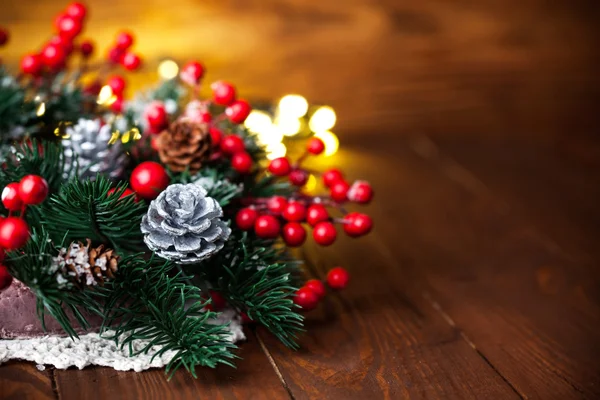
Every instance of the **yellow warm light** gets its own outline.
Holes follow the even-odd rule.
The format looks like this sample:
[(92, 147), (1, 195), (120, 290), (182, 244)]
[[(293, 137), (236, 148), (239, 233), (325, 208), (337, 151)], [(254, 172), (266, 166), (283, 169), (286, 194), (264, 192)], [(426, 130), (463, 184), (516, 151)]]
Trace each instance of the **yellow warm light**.
[[(116, 96), (114, 96), (111, 87), (107, 85), (106, 85), (101, 88), (101, 89), (98, 95), (97, 100), (97, 104), (102, 105), (108, 105), (115, 101), (116, 100)], [(115, 100), (113, 100), (113, 97), (115, 97)]]
[(273, 145), (279, 143), (283, 140), (283, 134), (278, 130), (272, 126), (270, 128), (265, 130), (258, 133), (258, 140), (261, 144), (266, 146)]
[(291, 94), (285, 96), (281, 98), (278, 105), (278, 109), (279, 115), (283, 115), (287, 117), (297, 118), (301, 118), (307, 113), (308, 109), (308, 102), (303, 96)]
[(39, 117), (43, 116), (45, 114), (46, 110), (46, 106), (44, 102), (40, 103), (37, 109), (36, 114)]
[(336, 153), (339, 147), (339, 140), (335, 134), (329, 131), (320, 132), (315, 134), (315, 138), (316, 137), (322, 140), (325, 146), (324, 155), (326, 156), (330, 156)]
[(298, 118), (282, 115), (277, 118), (276, 124), (278, 131), (282, 134), (286, 136), (293, 136), (299, 133), (301, 126), (301, 122)]
[(272, 126), (272, 122), (270, 117), (266, 112), (256, 110), (252, 110), (246, 119), (244, 123), (245, 127), (252, 132), (257, 133), (261, 133), (270, 130)]
[(268, 145), (266, 148), (267, 153), (266, 156), (269, 160), (273, 160), (273, 159), (285, 156), (287, 150), (284, 144), (282, 143), (275, 143), (271, 145)]
[(309, 127), (314, 133), (328, 131), (335, 126), (336, 120), (336, 116), (335, 112), (332, 107), (326, 106), (322, 106), (316, 110), (309, 120)]
[(307, 192), (311, 193), (311, 192), (315, 191), (315, 190), (317, 186), (317, 180), (313, 174), (310, 174), (306, 183), (304, 187)]
[(169, 80), (177, 77), (179, 72), (179, 68), (176, 62), (172, 60), (164, 60), (159, 64), (158, 69), (158, 73), (161, 78), (165, 80)]

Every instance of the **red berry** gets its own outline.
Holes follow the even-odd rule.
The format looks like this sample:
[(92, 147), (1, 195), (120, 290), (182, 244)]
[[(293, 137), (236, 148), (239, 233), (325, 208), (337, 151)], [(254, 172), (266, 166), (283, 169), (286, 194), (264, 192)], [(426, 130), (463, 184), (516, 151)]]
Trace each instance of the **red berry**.
[(121, 96), (126, 86), (126, 82), (124, 78), (122, 76), (117, 75), (109, 77), (106, 84), (110, 87), (114, 95)]
[(27, 175), (21, 179), (18, 190), (19, 192), (19, 196), (25, 205), (34, 205), (42, 203), (46, 198), (49, 191), (49, 187), (47, 181), (43, 177), (36, 175)]
[(240, 316), (243, 324), (251, 324), (255, 322), (255, 321), (250, 318), (245, 312), (240, 312)]
[(122, 113), (124, 105), (124, 102), (123, 97), (118, 97), (115, 101), (111, 103), (109, 107), (111, 111), (112, 111), (117, 114), (118, 114)]
[(349, 273), (345, 269), (341, 267), (335, 267), (328, 272), (327, 277), (327, 284), (333, 289), (344, 289), (347, 285), (350, 279)]
[(280, 224), (277, 218), (273, 216), (269, 215), (262, 215), (257, 218), (255, 222), (254, 228), (256, 233), (260, 238), (269, 239), (273, 239), (278, 237), (280, 230)]
[(373, 190), (371, 186), (368, 182), (364, 181), (355, 181), (350, 188), (347, 194), (348, 200), (356, 202), (362, 204), (367, 204), (372, 200), (373, 194)]
[(10, 183), (3, 189), (1, 197), (2, 198), (2, 202), (5, 208), (10, 211), (20, 211), (24, 204), (22, 200), (19, 195), (19, 183), (14, 182)]
[(133, 71), (139, 69), (142, 63), (141, 57), (138, 55), (130, 52), (126, 52), (121, 61), (121, 63), (126, 70)]
[(144, 112), (144, 115), (150, 127), (151, 133), (160, 133), (168, 124), (168, 118), (167, 113), (165, 107), (162, 103), (158, 101), (154, 101), (147, 106)]
[(315, 293), (308, 287), (301, 287), (296, 293), (294, 297), (294, 303), (301, 307), (303, 310), (308, 311), (315, 309), (318, 304), (319, 300), (319, 296)]
[(209, 310), (214, 311), (212, 310), (218, 311), (224, 308), (227, 304), (227, 303), (224, 297), (218, 292), (213, 290), (209, 290), (210, 297), (211, 301), (211, 304), (207, 305), (205, 308)]
[(250, 113), (251, 107), (247, 101), (239, 99), (235, 101), (226, 108), (225, 111), (226, 116), (230, 119), (231, 122), (238, 124), (240, 124), (244, 122)]
[(306, 207), (301, 203), (295, 201), (289, 202), (282, 214), (282, 216), (288, 221), (296, 222), (300, 222), (304, 220), (306, 216)]
[[(126, 188), (122, 194), (119, 198), (119, 199), (123, 199), (129, 196), (134, 196), (134, 202), (139, 202), (139, 200), (135, 192), (129, 188)], [(116, 188), (113, 188), (108, 191), (108, 195), (110, 196), (114, 193), (116, 192)]]
[(317, 155), (321, 154), (324, 150), (325, 146), (322, 140), (318, 138), (314, 138), (310, 139), (307, 145), (307, 150), (312, 154)]
[(63, 47), (55, 44), (50, 44), (45, 46), (41, 53), (41, 59), (45, 65), (51, 68), (56, 68), (61, 66), (64, 62), (66, 58), (66, 53)]
[(77, 20), (81, 21), (85, 18), (87, 11), (86, 7), (83, 4), (76, 2), (69, 4), (66, 9), (65, 14)]
[(330, 195), (333, 200), (339, 203), (343, 202), (347, 200), (347, 194), (350, 188), (349, 184), (342, 180), (341, 180), (334, 183), (330, 188)]
[(41, 57), (37, 55), (33, 54), (28, 54), (30, 55), (26, 55), (22, 58), (20, 66), (21, 70), (24, 74), (37, 75), (41, 72), (43, 67), (43, 63)]
[(91, 56), (94, 50), (94, 43), (90, 40), (85, 40), (87, 41), (83, 41), (79, 46), (79, 49), (83, 57), (86, 58)]
[(279, 214), (283, 213), (288, 203), (287, 199), (281, 196), (272, 196), (267, 202), (267, 207), (272, 213)]
[(323, 181), (326, 187), (329, 187), (338, 181), (343, 180), (343, 176), (342, 174), (339, 170), (335, 169), (331, 169), (326, 171), (322, 174)]
[(160, 164), (156, 162), (147, 161), (140, 164), (132, 171), (130, 179), (130, 187), (141, 197), (148, 200), (151, 200), (155, 198), (169, 185), (170, 179), (164, 167)]
[(181, 68), (180, 77), (182, 81), (192, 86), (198, 85), (203, 76), (205, 72), (203, 65), (196, 61), (190, 61)]
[(16, 217), (8, 217), (0, 222), (0, 246), (6, 250), (12, 250), (20, 248), (24, 246), (29, 238), (30, 236), (28, 224), (23, 219)]
[(305, 185), (308, 180), (309, 176), (307, 172), (301, 169), (296, 169), (292, 171), (291, 171), (289, 175), (289, 179), (292, 184), (299, 187)]
[(335, 242), (337, 236), (337, 232), (335, 226), (330, 222), (320, 222), (314, 227), (313, 232), (314, 241), (323, 246), (328, 246)]
[(371, 230), (373, 225), (372, 220), (368, 215), (355, 212), (351, 212), (345, 216), (344, 220), (343, 229), (348, 235), (352, 237), (356, 237), (368, 234)]
[(256, 220), (258, 216), (258, 212), (252, 208), (245, 208), (238, 211), (236, 215), (236, 223), (239, 228), (245, 231), (252, 229)]
[(212, 121), (212, 115), (208, 112), (200, 112), (197, 117), (199, 122), (204, 123), (208, 123)]
[(9, 38), (9, 34), (8, 30), (2, 27), (0, 27), (0, 47), (4, 45), (8, 42)]
[(211, 84), (211, 90), (212, 88), (214, 102), (219, 105), (228, 106), (235, 101), (236, 95), (235, 87), (231, 84), (227, 82), (223, 81), (218, 81)]
[(91, 96), (97, 96), (101, 90), (102, 86), (101, 82), (97, 80), (95, 80), (83, 88), (84, 92), (85, 93)]
[(319, 298), (323, 298), (326, 294), (326, 290), (325, 286), (322, 281), (315, 279), (311, 279), (306, 282), (304, 286), (312, 290)]
[(5, 289), (11, 285), (13, 279), (9, 272), (8, 271), (7, 267), (3, 265), (0, 265), (0, 291)]
[(232, 134), (227, 136), (221, 141), (220, 145), (221, 149), (225, 154), (232, 155), (241, 152), (245, 151), (245, 146), (243, 140), (237, 135)]
[(67, 55), (71, 54), (74, 48), (73, 43), (71, 39), (67, 39), (63, 37), (59, 36), (53, 36), (48, 42), (48, 44), (57, 45), (63, 48), (66, 54)]
[(82, 26), (81, 21), (76, 19), (71, 16), (67, 15), (60, 15), (55, 21), (55, 26), (60, 36), (65, 38), (71, 40), (77, 36), (82, 30)]
[(116, 64), (121, 63), (124, 57), (125, 53), (125, 51), (117, 47), (113, 47), (108, 50), (107, 55), (107, 60), (114, 64)]
[(250, 173), (251, 169), (252, 169), (253, 161), (251, 157), (248, 153), (244, 152), (238, 152), (233, 155), (231, 161), (231, 167), (241, 174), (246, 174)]
[(128, 49), (133, 45), (134, 41), (134, 37), (132, 33), (125, 31), (123, 31), (118, 33), (115, 40), (115, 47), (124, 51)]
[(219, 146), (222, 136), (222, 132), (218, 129), (216, 127), (212, 127), (210, 128), (211, 142), (213, 146), (214, 147)]
[(281, 157), (272, 160), (269, 165), (268, 169), (273, 175), (280, 176), (285, 176), (289, 174), (291, 170), (291, 166), (289, 160), (285, 157)]
[(300, 223), (296, 222), (288, 222), (283, 226), (282, 233), (283, 238), (286, 244), (291, 247), (295, 247), (299, 246), (303, 244), (306, 238), (306, 231)]
[(320, 222), (329, 220), (329, 215), (326, 207), (321, 204), (313, 204), (308, 207), (306, 221), (313, 227)]

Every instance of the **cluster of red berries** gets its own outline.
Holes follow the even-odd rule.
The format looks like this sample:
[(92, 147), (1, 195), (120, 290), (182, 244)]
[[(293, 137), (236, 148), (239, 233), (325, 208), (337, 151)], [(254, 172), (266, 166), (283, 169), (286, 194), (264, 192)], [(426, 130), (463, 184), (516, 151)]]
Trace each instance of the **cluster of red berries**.
[[(315, 309), (320, 301), (323, 299), (326, 294), (326, 289), (325, 285), (322, 281), (315, 279), (311, 279), (304, 284), (304, 286), (297, 290), (294, 299), (295, 304), (299, 305), (304, 311), (309, 311)], [(344, 289), (347, 285), (350, 279), (349, 273), (343, 267), (335, 267), (328, 272), (326, 279), (326, 283), (331, 289), (338, 290)]]
[[(22, 73), (36, 77), (42, 75), (45, 71), (55, 73), (65, 68), (67, 62), (72, 55), (78, 52), (85, 61), (94, 53), (94, 43), (90, 40), (83, 40), (76, 42), (84, 28), (87, 11), (86, 6), (76, 1), (67, 6), (65, 10), (57, 15), (54, 20), (55, 35), (43, 45), (40, 51), (27, 54), (21, 59), (20, 68)], [(139, 69), (142, 63), (141, 57), (130, 50), (135, 38), (128, 32), (122, 32), (117, 35), (114, 43), (107, 53), (107, 60), (112, 64), (121, 64), (126, 70), (133, 71)], [(0, 45), (7, 41), (8, 35), (5, 30), (0, 29)]]
[[(225, 118), (229, 119), (232, 123), (239, 124), (243, 123), (251, 112), (251, 105), (245, 100), (236, 98), (236, 88), (230, 83), (223, 81), (218, 81), (211, 84), (212, 100), (202, 101), (196, 99), (191, 102), (184, 113), (184, 117), (194, 122), (209, 124), (212, 146), (220, 150), (219, 155), (224, 155), (230, 158), (232, 168), (241, 174), (247, 174), (251, 172), (253, 165), (252, 157), (247, 153), (242, 138), (234, 134), (225, 136), (217, 126), (218, 122)], [(144, 117), (148, 125), (148, 129), (151, 134), (160, 134), (169, 124), (169, 117), (163, 102), (155, 101), (148, 105), (144, 112)], [(194, 88), (194, 95), (197, 96), (200, 84), (205, 73), (205, 67), (198, 61), (190, 61), (181, 68), (180, 79)], [(223, 113), (214, 117), (210, 111), (212, 104), (224, 108)]]
[(254, 230), (257, 236), (266, 239), (275, 239), (281, 235), (286, 244), (291, 247), (296, 247), (301, 245), (306, 241), (307, 233), (302, 223), (306, 222), (313, 228), (312, 235), (316, 243), (322, 246), (328, 246), (334, 243), (337, 237), (336, 223), (340, 223), (347, 234), (352, 237), (357, 237), (369, 233), (372, 228), (372, 220), (368, 215), (356, 212), (349, 213), (342, 219), (331, 218), (325, 205), (320, 198), (298, 198), (289, 200), (282, 196), (274, 196), (267, 199), (254, 199), (255, 204), (239, 210), (236, 216), (236, 225), (243, 230)]
[[(30, 237), (29, 227), (23, 218), (27, 206), (40, 204), (45, 200), (48, 194), (49, 188), (45, 179), (37, 175), (27, 175), (18, 182), (14, 182), (7, 185), (3, 190), (1, 195), (1, 199), (4, 206), (9, 212), (9, 216), (5, 218), (0, 216), (0, 263), (3, 261), (5, 251), (18, 249), (24, 246)], [(9, 285), (12, 280), (5, 265), (0, 264), (0, 291)], [(20, 212), (20, 217), (12, 216), (15, 212)]]
[(118, 33), (113, 44), (109, 49), (106, 56), (107, 61), (113, 64), (119, 64), (129, 71), (136, 71), (142, 66), (142, 59), (140, 55), (133, 52), (131, 49), (134, 43), (135, 39), (133, 34), (127, 31), (123, 31)]

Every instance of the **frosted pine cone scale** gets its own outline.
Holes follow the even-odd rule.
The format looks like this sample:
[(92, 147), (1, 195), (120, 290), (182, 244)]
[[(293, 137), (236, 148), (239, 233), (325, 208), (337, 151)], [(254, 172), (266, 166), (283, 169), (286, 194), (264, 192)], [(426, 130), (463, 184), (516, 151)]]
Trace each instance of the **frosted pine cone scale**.
[(166, 188), (150, 205), (147, 213), (142, 220), (141, 228), (146, 246), (160, 257), (174, 261), (180, 264), (190, 264), (197, 263), (211, 256), (222, 249), (230, 234), (231, 230), (221, 218), (223, 214), (221, 207), (215, 199), (206, 196), (206, 190), (196, 184), (174, 184)]

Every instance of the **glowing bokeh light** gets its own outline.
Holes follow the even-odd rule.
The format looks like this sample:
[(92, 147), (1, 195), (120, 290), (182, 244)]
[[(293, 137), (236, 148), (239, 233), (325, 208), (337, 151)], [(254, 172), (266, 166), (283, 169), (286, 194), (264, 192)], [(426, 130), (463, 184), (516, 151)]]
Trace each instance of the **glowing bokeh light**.
[(310, 193), (314, 192), (317, 186), (317, 181), (316, 177), (312, 174), (310, 174), (306, 183), (304, 187), (307, 192)]
[(107, 85), (106, 85), (101, 88), (101, 89), (98, 95), (97, 100), (97, 104), (102, 105), (108, 105), (111, 100), (114, 97), (113, 94), (111, 87)]
[(283, 135), (288, 136), (293, 136), (299, 133), (301, 126), (301, 122), (298, 118), (284, 115), (279, 115), (276, 121), (276, 127)]
[(282, 143), (275, 143), (271, 145), (268, 145), (266, 148), (267, 153), (266, 156), (269, 160), (273, 160), (273, 159), (285, 156), (287, 150), (284, 144)]
[(317, 109), (311, 117), (309, 121), (309, 126), (311, 130), (316, 133), (327, 131), (335, 126), (336, 120), (336, 116), (335, 112), (332, 107), (326, 106), (322, 106)]
[(176, 62), (172, 60), (164, 60), (159, 64), (158, 69), (158, 73), (161, 78), (165, 80), (169, 80), (177, 77), (179, 72), (179, 68)]
[(287, 117), (296, 118), (300, 118), (304, 116), (307, 112), (309, 106), (307, 101), (304, 97), (300, 95), (291, 94), (285, 96), (280, 99), (278, 106), (278, 114)]
[(339, 140), (335, 134), (329, 131), (325, 131), (323, 132), (319, 132), (314, 135), (318, 138), (324, 142), (325, 146), (324, 156), (330, 156), (336, 153), (339, 147)]
[(252, 132), (256, 133), (260, 133), (268, 131), (272, 128), (272, 122), (270, 117), (266, 112), (256, 110), (252, 110), (246, 119), (244, 123), (245, 127)]
[(43, 116), (45, 114), (46, 110), (46, 106), (44, 102), (40, 103), (36, 111), (36, 115), (39, 117)]

